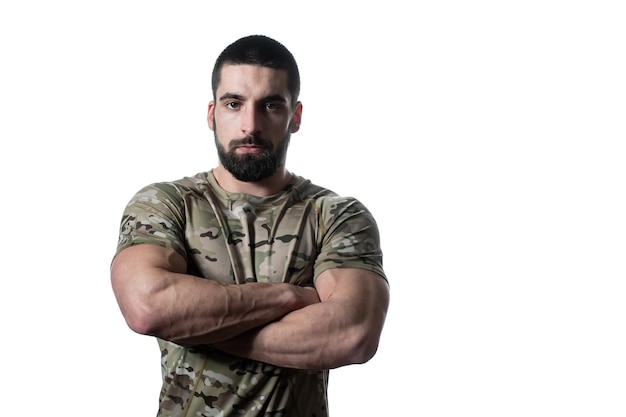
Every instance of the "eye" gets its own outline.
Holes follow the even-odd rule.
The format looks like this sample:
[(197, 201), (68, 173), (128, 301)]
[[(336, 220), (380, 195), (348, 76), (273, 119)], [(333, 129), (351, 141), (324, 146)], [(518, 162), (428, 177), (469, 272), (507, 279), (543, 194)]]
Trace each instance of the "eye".
[(240, 105), (238, 102), (230, 101), (232, 102), (227, 102), (225, 103), (225, 107), (229, 109), (237, 109), (241, 106)]
[(281, 107), (282, 106), (278, 103), (274, 103), (270, 102), (265, 104), (265, 108), (270, 111), (276, 111), (280, 109)]

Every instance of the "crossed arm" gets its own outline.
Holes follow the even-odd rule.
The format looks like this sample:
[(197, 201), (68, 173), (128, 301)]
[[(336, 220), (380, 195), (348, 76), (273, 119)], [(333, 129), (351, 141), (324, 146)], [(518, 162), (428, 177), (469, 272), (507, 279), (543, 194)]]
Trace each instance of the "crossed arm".
[(318, 276), (315, 290), (286, 283), (251, 283), (240, 285), (230, 285), (186, 275), (186, 261), (173, 250), (153, 245), (144, 244), (130, 247), (119, 253), (112, 263), (111, 274), (113, 289), (122, 312), (130, 328), (138, 333), (154, 336), (186, 346), (210, 344), (228, 353), (281, 366), (302, 369), (326, 369), (369, 360), (376, 351), (389, 303), (388, 283), (376, 273), (358, 269), (329, 269)]

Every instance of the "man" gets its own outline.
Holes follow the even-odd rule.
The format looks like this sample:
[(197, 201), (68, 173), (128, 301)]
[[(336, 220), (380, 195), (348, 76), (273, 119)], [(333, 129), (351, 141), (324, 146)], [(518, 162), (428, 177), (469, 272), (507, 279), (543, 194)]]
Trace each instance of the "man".
[(368, 210), (354, 198), (341, 197), (288, 171), (284, 165), (291, 133), (298, 132), (302, 117), (302, 105), (298, 100), (300, 84), (297, 62), (283, 45), (268, 37), (256, 35), (239, 39), (224, 50), (217, 59), (212, 74), (213, 99), (208, 106), (208, 124), (214, 135), (220, 163), (213, 170), (173, 182), (152, 184), (139, 191), (128, 204), (122, 218), (118, 248), (111, 267), (112, 286), (122, 312), (131, 330), (156, 337), (161, 350), (163, 383), (159, 403), (158, 416), (257, 416), (328, 417), (327, 386), (329, 369), (368, 361), (376, 353), (389, 302), (389, 289), (383, 269), (377, 225)]

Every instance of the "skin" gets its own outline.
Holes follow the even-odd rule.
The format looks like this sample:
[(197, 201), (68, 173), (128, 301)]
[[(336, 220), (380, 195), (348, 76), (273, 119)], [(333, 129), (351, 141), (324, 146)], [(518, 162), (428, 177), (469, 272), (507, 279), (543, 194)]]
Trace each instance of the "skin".
[[(261, 135), (272, 142), (276, 148), (287, 134), (298, 132), (302, 116), (302, 104), (298, 102), (293, 103), (287, 88), (287, 75), (286, 71), (251, 65), (225, 65), (222, 70), (220, 83), (216, 91), (216, 100), (209, 102), (207, 119), (209, 128), (215, 131), (218, 140), (227, 149), (230, 139), (240, 139), (252, 135)], [(243, 193), (260, 196), (267, 196), (280, 192), (292, 177), (283, 163), (274, 175), (259, 182), (240, 182), (225, 169), (220, 162), (213, 172), (220, 186), (227, 191)], [(237, 153), (255, 152), (255, 147), (239, 147)]]
[[(228, 353), (280, 366), (301, 369), (328, 369), (367, 361), (376, 353), (389, 302), (389, 290), (386, 281), (378, 274), (361, 269), (341, 268), (327, 270), (318, 276), (315, 288), (306, 288), (284, 283), (249, 283), (242, 285), (230, 285), (185, 274), (187, 267), (185, 260), (173, 250), (153, 245), (136, 245), (123, 250), (114, 259), (111, 270), (112, 285), (122, 312), (130, 328), (139, 334), (151, 335), (183, 345), (211, 344)], [(208, 122), (221, 144), (227, 148), (230, 141), (257, 134), (271, 141), (276, 147), (287, 135), (299, 131), (303, 104), (291, 101), (287, 87), (287, 75), (284, 71), (249, 65), (225, 65), (215, 99), (208, 106)], [(291, 175), (282, 164), (272, 176), (256, 183), (238, 181), (221, 164), (213, 170), (221, 187), (228, 191), (263, 196), (276, 194), (289, 182)], [(237, 152), (259, 152), (253, 147), (240, 147)]]

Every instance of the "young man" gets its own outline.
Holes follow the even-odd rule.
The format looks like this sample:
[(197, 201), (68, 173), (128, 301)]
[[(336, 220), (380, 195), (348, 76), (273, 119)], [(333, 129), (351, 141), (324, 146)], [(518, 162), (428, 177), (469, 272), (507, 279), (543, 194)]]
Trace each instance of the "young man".
[(300, 80), (296, 62), (284, 45), (264, 36), (255, 35), (239, 39), (224, 50), (215, 63), (212, 78), (213, 99), (208, 106), (208, 125), (214, 133), (220, 164), (210, 171), (171, 182), (151, 184), (138, 192), (125, 209), (121, 223), (119, 243), (111, 268), (112, 285), (122, 313), (132, 331), (156, 337), (161, 350), (163, 383), (159, 403), (158, 416), (257, 416), (328, 417), (327, 386), (329, 369), (368, 361), (376, 353), (389, 302), (389, 289), (383, 269), (377, 225), (368, 210), (354, 198), (341, 197), (286, 170), (285, 159), (291, 134), (299, 131), (303, 107), (298, 100)]

